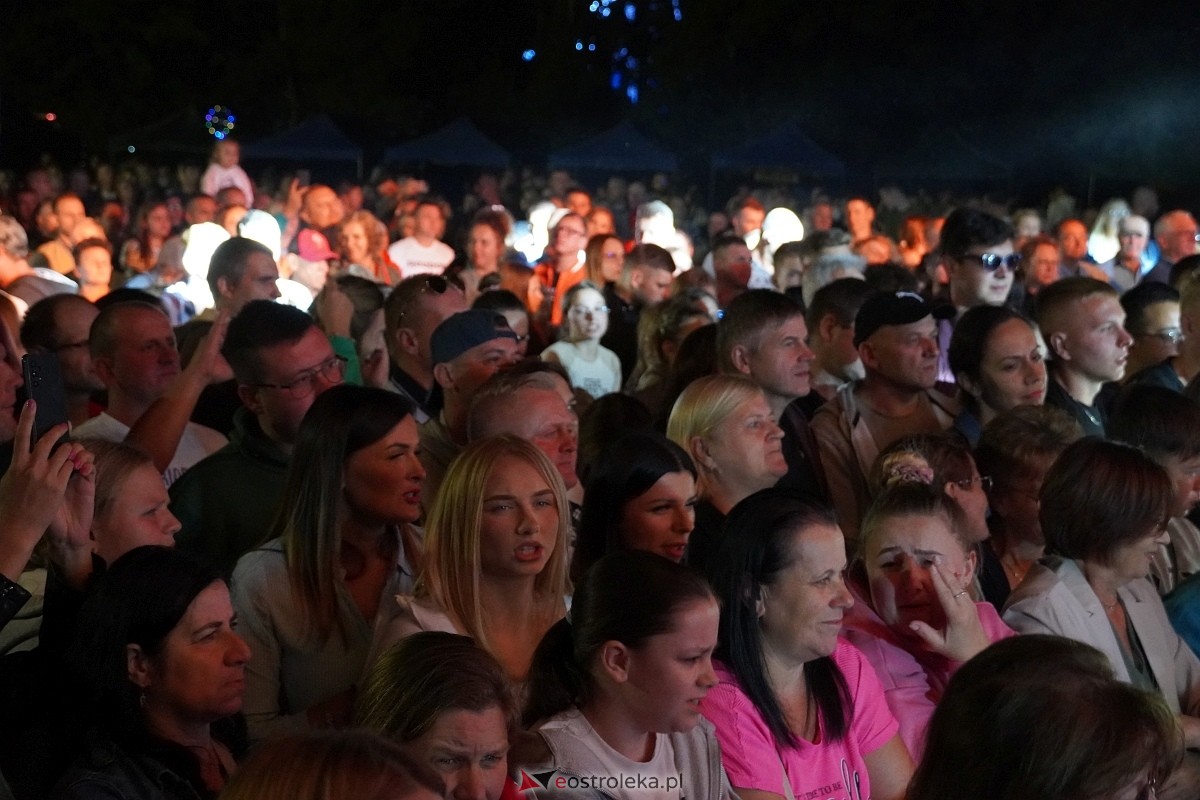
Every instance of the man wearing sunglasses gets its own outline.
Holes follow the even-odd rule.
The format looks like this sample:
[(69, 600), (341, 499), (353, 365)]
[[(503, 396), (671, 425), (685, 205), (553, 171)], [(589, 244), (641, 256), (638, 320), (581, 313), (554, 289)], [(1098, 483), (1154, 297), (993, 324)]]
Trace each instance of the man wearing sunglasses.
[(1006, 303), (1013, 285), (1015, 272), (1021, 257), (1014, 252), (1012, 228), (1006, 221), (985, 212), (967, 208), (957, 208), (947, 217), (942, 229), (940, 245), (940, 260), (949, 278), (948, 299), (955, 309), (954, 317), (939, 321), (939, 360), (938, 381), (954, 384), (955, 378), (946, 358), (955, 321), (967, 309), (982, 305), (1000, 306)]

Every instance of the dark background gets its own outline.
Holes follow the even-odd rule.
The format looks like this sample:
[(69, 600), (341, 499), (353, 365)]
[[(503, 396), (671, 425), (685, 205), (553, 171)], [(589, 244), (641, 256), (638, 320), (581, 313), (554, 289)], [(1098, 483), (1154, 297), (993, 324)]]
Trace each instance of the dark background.
[(90, 153), (120, 162), (119, 133), (195, 108), (198, 149), (212, 142), (201, 126), (204, 109), (219, 102), (238, 112), (237, 138), (248, 142), (323, 111), (366, 148), (370, 165), (384, 146), (427, 132), (463, 114), (524, 162), (536, 166), (548, 151), (627, 118), (678, 155), (692, 180), (708, 182), (707, 154), (792, 119), (849, 166), (845, 189), (870, 189), (881, 184), (879, 164), (952, 132), (1006, 169), (986, 187), (1012, 197), (1044, 192), (1060, 183), (1076, 193), (1121, 191), (1148, 182), (1170, 199), (1200, 196), (1199, 5), (1179, 3), (862, 0), (841, 3), (774, 0), (678, 0), (679, 21), (670, 0), (634, 0), (634, 20), (625, 18), (625, 0), (610, 0), (607, 18), (587, 0), (212, 0), (208, 2), (106, 2), (102, 0), (8, 0), (0, 35), (0, 165), (20, 169), (47, 151), (67, 166)]

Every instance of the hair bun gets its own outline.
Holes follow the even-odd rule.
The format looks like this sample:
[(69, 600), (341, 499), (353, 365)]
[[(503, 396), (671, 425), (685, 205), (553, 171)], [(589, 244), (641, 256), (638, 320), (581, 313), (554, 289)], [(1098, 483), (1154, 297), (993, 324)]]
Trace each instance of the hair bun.
[(910, 451), (901, 451), (886, 455), (881, 465), (881, 486), (886, 489), (905, 484), (917, 483), (925, 485), (932, 485), (935, 473), (933, 468), (924, 457), (917, 453)]

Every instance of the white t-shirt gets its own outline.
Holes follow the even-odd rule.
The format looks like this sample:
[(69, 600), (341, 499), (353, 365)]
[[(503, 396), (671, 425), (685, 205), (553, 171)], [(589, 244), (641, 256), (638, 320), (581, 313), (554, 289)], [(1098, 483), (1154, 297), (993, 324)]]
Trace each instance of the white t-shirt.
[[(673, 745), (668, 734), (656, 733), (654, 753), (648, 762), (636, 762), (616, 751), (602, 739), (578, 709), (572, 709), (554, 716), (538, 727), (538, 731), (560, 730), (568, 734), (572, 742), (570, 763), (555, 765), (562, 767), (566, 774), (556, 774), (550, 778), (550, 789), (594, 790), (617, 800), (681, 800), (680, 776)], [(561, 788), (557, 780), (565, 783)]]
[(387, 252), (392, 261), (399, 267), (402, 277), (406, 278), (419, 274), (441, 274), (454, 259), (454, 250), (443, 242), (435, 240), (429, 247), (422, 246), (414, 237), (407, 237), (390, 245)]
[(612, 350), (599, 345), (596, 358), (589, 361), (582, 356), (579, 349), (573, 342), (559, 341), (546, 348), (543, 352), (543, 361), (546, 354), (553, 354), (567, 371), (572, 387), (586, 391), (593, 399), (620, 391), (621, 383), (621, 367), (619, 359)]
[[(222, 447), (227, 443), (226, 437), (219, 432), (208, 427), (189, 422), (186, 427), (172, 460), (163, 474), (164, 483), (168, 487), (193, 465)], [(106, 413), (102, 413), (77, 427), (72, 432), (72, 439), (91, 438), (114, 442), (124, 441), (130, 428)]]

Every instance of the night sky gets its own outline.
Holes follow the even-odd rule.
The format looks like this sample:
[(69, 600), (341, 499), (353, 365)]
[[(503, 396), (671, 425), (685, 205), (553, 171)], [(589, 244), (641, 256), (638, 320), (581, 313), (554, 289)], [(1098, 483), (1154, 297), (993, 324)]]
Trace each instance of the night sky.
[[(1193, 3), (1156, 4), (907, 0), (836, 3), (774, 0), (637, 0), (609, 0), (523, 0), (501, 3), (478, 0), (215, 0), (211, 2), (103, 2), (99, 0), (16, 0), (0, 32), (0, 164), (20, 168), (45, 148), (68, 162), (84, 152), (105, 153), (111, 136), (193, 107), (200, 112), (217, 102), (237, 110), (239, 138), (249, 142), (323, 110), (372, 152), (467, 114), (490, 136), (532, 164), (552, 149), (627, 118), (675, 151), (691, 174), (704, 175), (708, 154), (786, 121), (797, 121), (816, 141), (848, 163), (850, 184), (875, 183), (879, 165), (952, 133), (1010, 169), (1001, 191), (1041, 190), (1058, 181), (1077, 187), (1088, 179), (1118, 190), (1148, 180), (1169, 194), (1192, 195), (1200, 185), (1200, 105), (1198, 101), (1200, 12)], [(58, 116), (53, 124), (38, 117), (49, 110)]]

